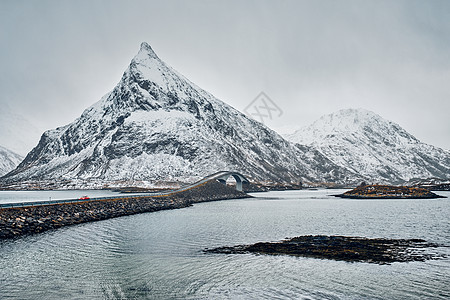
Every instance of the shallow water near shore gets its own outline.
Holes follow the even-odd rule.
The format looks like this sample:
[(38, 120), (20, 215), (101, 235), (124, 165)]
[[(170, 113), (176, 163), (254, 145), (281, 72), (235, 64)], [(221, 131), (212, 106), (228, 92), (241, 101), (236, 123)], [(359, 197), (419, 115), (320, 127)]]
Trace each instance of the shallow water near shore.
[[(249, 244), (261, 241), (276, 241), (289, 237), (318, 234), (394, 238), (419, 238), (436, 243), (450, 245), (450, 198), (415, 200), (355, 200), (335, 198), (328, 195), (345, 192), (341, 190), (304, 190), (251, 194), (257, 198), (200, 203), (188, 208), (135, 215), (67, 227), (36, 235), (0, 242), (0, 299), (274, 299), (448, 299), (450, 295), (450, 258), (418, 262), (379, 265), (297, 257), (256, 255), (251, 254), (231, 255), (204, 253), (202, 249), (230, 245)], [(450, 248), (438, 248), (430, 250), (450, 255)], [(445, 196), (450, 196), (450, 192), (437, 192)]]

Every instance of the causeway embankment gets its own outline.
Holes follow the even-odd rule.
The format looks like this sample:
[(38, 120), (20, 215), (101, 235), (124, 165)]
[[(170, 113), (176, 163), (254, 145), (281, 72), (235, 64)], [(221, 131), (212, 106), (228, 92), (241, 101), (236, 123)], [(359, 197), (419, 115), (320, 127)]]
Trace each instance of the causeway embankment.
[(187, 189), (156, 196), (128, 196), (126, 195), (122, 198), (108, 199), (71, 203), (67, 203), (37, 206), (6, 208), (0, 209), (0, 239), (7, 239), (25, 235), (34, 234), (66, 226), (108, 219), (123, 216), (156, 211), (182, 208), (187, 207), (195, 203), (220, 200), (244, 198), (251, 197), (245, 193), (220, 183), (215, 180), (209, 180), (197, 186)]

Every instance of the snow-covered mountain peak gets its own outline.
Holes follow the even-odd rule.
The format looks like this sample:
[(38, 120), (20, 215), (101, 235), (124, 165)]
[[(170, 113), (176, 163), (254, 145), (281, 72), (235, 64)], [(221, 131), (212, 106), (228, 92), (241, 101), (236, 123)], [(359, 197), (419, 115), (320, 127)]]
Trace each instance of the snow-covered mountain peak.
[(138, 65), (139, 66), (143, 68), (160, 70), (161, 72), (161, 66), (166, 64), (159, 58), (150, 45), (144, 42), (141, 45), (139, 50), (132, 60), (131, 65), (132, 66)]
[(308, 144), (321, 143), (318, 141), (332, 139), (336, 137), (340, 138), (350, 136), (356, 139), (380, 139), (386, 144), (390, 145), (405, 146), (411, 144), (415, 144), (419, 142), (416, 138), (408, 133), (397, 124), (383, 118), (377, 114), (368, 110), (359, 108), (361, 109), (345, 109), (323, 116), (312, 124), (299, 130), (292, 134), (285, 136), (290, 140), (302, 144)]
[(365, 126), (375, 123), (379, 123), (386, 122), (380, 116), (370, 111), (363, 109), (343, 109), (331, 114), (322, 116), (321, 118), (314, 123), (316, 127), (320, 127), (325, 129), (329, 131), (344, 131), (350, 132), (359, 130)]
[(110, 119), (115, 122), (119, 118), (121, 118), (120, 122), (129, 115), (135, 111), (181, 110), (190, 112), (200, 118), (202, 113), (206, 111), (211, 111), (212, 107), (211, 103), (222, 105), (223, 103), (215, 98), (210, 94), (198, 87), (169, 66), (158, 57), (149, 44), (143, 42), (138, 53), (131, 61), (118, 84), (111, 92), (107, 94), (98, 102), (86, 110), (81, 117), (101, 119), (105, 120)]
[(284, 136), (289, 140), (297, 143), (315, 147), (323, 154), (337, 164), (372, 179), (390, 183), (398, 183), (415, 177), (419, 178), (438, 177), (446, 178), (450, 173), (450, 153), (441, 149), (422, 143), (395, 123), (384, 119), (380, 116), (370, 111), (363, 109), (345, 109), (323, 116), (312, 124), (299, 130), (292, 134)]
[(146, 55), (150, 57), (155, 59), (159, 59), (159, 58), (156, 54), (152, 48), (148, 43), (144, 42), (142, 42), (140, 46), (140, 50), (138, 55), (146, 56), (144, 55)]
[(139, 52), (132, 60), (116, 87), (99, 101), (84, 111), (82, 115), (70, 124), (44, 133), (39, 143), (18, 167), (8, 175), (7, 181), (19, 181), (25, 179), (99, 179), (107, 181), (121, 180), (178, 180), (189, 181), (223, 169), (236, 170), (256, 179), (286, 182), (311, 181), (330, 182), (346, 182), (360, 180), (359, 176), (332, 163), (325, 157), (310, 147), (291, 144), (262, 124), (249, 118), (191, 82), (160, 59), (148, 44), (142, 43)]
[(112, 97), (108, 97), (107, 101), (117, 98), (116, 93), (126, 94), (123, 101), (134, 102), (140, 102), (136, 105), (139, 109), (150, 110), (156, 110), (161, 108), (170, 110), (175, 109), (180, 110), (191, 109), (198, 110), (193, 107), (197, 105), (201, 106), (207, 102), (217, 102), (213, 96), (194, 84), (181, 74), (176, 71), (169, 66), (156, 55), (151, 46), (144, 42), (136, 56), (132, 60), (129, 66), (125, 72), (119, 84), (113, 92)]

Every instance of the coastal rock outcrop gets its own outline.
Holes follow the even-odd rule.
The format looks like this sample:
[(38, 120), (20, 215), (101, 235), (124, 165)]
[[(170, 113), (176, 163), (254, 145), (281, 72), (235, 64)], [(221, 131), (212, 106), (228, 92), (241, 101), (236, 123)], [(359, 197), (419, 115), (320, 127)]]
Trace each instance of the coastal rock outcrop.
[(446, 198), (429, 191), (428, 189), (415, 187), (401, 186), (379, 185), (367, 185), (363, 186), (360, 186), (354, 189), (338, 195), (334, 196), (344, 198), (363, 199), (421, 199), (442, 198)]

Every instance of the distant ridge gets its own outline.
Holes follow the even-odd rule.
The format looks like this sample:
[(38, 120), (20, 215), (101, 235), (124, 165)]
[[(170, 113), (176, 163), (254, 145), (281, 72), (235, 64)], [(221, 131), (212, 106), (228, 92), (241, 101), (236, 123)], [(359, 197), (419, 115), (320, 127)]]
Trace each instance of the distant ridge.
[(293, 142), (314, 147), (333, 162), (342, 167), (367, 177), (373, 182), (388, 183), (403, 183), (413, 178), (424, 178), (435, 177), (444, 179), (450, 177), (450, 152), (421, 142), (402, 128), (397, 124), (387, 120), (370, 111), (362, 109), (344, 109), (328, 115), (323, 116), (312, 124), (284, 137)]

